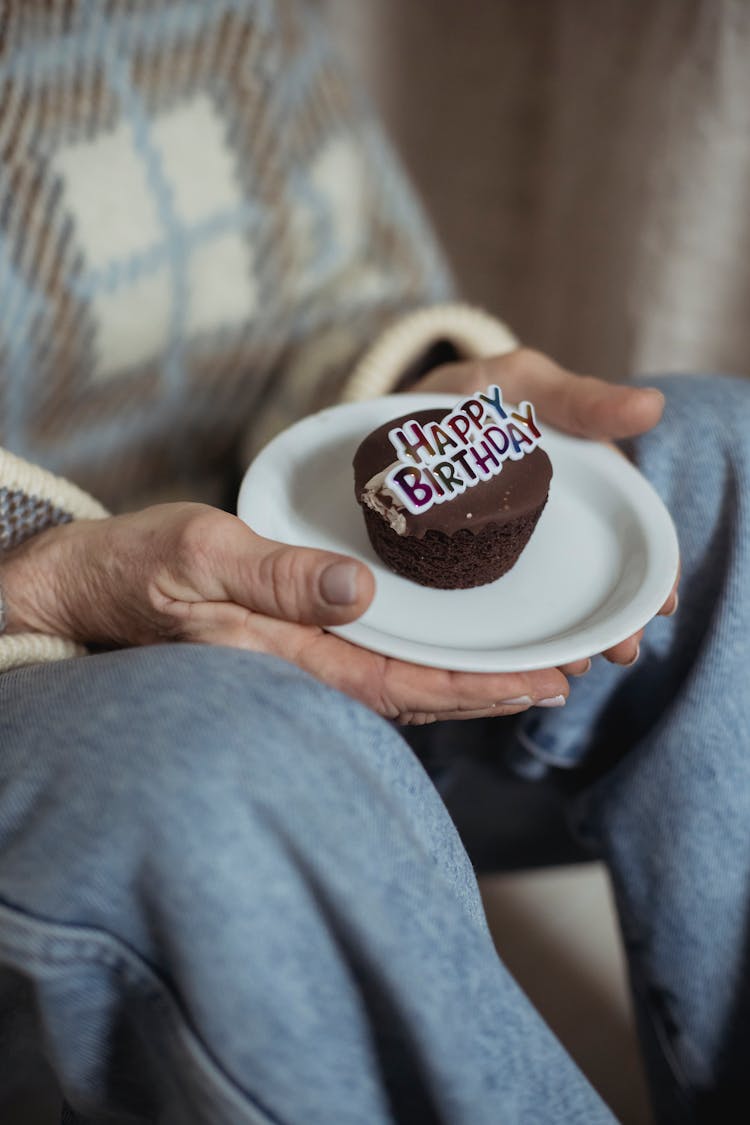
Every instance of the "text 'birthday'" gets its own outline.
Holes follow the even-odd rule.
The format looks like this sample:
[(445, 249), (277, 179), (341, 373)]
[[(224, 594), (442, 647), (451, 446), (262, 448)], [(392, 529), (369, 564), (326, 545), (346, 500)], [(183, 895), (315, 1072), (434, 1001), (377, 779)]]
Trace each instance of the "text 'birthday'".
[(532, 404), (524, 400), (516, 410), (508, 412), (504, 408), (500, 387), (491, 384), (486, 393), (479, 392), (460, 402), (441, 421), (422, 424), (412, 419), (389, 431), (389, 438), (398, 456), (398, 462), (389, 472), (384, 483), (413, 515), (427, 511), (433, 504), (446, 502), (470, 488), (499, 474), (506, 459), (518, 460), (535, 449), (541, 437)]

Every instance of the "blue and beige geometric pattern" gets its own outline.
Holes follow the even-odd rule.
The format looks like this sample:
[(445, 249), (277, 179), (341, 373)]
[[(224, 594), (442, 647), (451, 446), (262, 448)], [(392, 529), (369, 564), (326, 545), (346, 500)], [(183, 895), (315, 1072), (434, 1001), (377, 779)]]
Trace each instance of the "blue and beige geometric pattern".
[(176, 365), (177, 390), (182, 390), (179, 349), (182, 340), (201, 333), (242, 324), (257, 311), (259, 286), (250, 241), (236, 236), (245, 216), (235, 158), (224, 137), (223, 123), (210, 97), (203, 93), (153, 118), (138, 136), (126, 120), (98, 137), (61, 148), (51, 158), (51, 169), (61, 180), (63, 205), (73, 220), (84, 269), (74, 285), (78, 296), (88, 303), (94, 327), (92, 380), (107, 380), (165, 356)]
[(77, 0), (10, 0), (0, 39), (0, 445), (75, 481), (113, 510), (179, 495), (221, 503), (249, 429), (251, 449), (293, 419), (333, 400), (359, 354), (389, 321), (418, 306), (444, 300), (451, 286), (430, 232), (381, 132), (333, 51), (320, 15), (308, 0)]

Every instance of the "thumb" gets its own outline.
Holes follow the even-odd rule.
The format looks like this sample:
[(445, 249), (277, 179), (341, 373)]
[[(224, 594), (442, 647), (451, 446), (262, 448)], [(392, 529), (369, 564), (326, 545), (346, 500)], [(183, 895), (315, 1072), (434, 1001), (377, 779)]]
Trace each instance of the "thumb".
[(569, 371), (542, 354), (531, 349), (520, 348), (517, 352), (488, 362), (491, 371), (495, 364), (507, 376), (506, 395), (511, 402), (529, 398), (534, 404), (540, 419), (567, 433), (590, 439), (610, 441), (634, 436), (652, 429), (660, 420), (664, 407), (664, 395), (656, 388), (612, 383), (590, 375), (582, 375)]
[(542, 353), (525, 347), (504, 355), (449, 365), (434, 370), (413, 389), (471, 394), (492, 382), (499, 383), (507, 402), (531, 401), (540, 420), (570, 434), (596, 440), (616, 440), (647, 432), (659, 422), (664, 408), (664, 395), (656, 388), (613, 383), (591, 376), (577, 374), (565, 369)]
[(229, 597), (237, 604), (268, 616), (302, 624), (329, 625), (343, 624), (355, 620), (367, 609), (375, 593), (375, 579), (366, 565), (352, 558), (327, 551), (282, 544), (251, 533), (244, 542), (242, 552), (228, 568), (223, 584)]
[(609, 383), (591, 376), (578, 376), (568, 372), (563, 372), (550, 388), (548, 395), (540, 401), (540, 415), (546, 415), (546, 420), (566, 432), (591, 439), (610, 441), (632, 437), (646, 432), (658, 424), (664, 409), (664, 396), (657, 388)]

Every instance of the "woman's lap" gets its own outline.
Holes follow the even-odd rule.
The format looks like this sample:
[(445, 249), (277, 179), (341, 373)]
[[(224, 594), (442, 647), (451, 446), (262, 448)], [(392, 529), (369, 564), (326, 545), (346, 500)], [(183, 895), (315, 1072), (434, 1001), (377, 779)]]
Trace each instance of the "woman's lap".
[[(146, 1120), (169, 1102), (176, 1121), (354, 1120), (496, 1120), (499, 1102), (520, 1120), (533, 1104), (550, 1104), (550, 1120), (608, 1120), (607, 1112), (525, 1000), (494, 954), (470, 865), (435, 789), (402, 739), (382, 720), (280, 660), (225, 649), (167, 646), (109, 654), (7, 674), (0, 683), (0, 955), (8, 987), (30, 978), (47, 1045), (69, 1100), (93, 1116), (96, 1105), (126, 1106)], [(119, 1042), (114, 1061), (106, 1056), (114, 1034)]]
[[(138, 997), (148, 996), (154, 974), (183, 1034), (192, 1033), (205, 1052), (191, 1088), (195, 1107), (205, 1096), (212, 1047), (218, 1046), (222, 1082), (211, 1073), (211, 1096), (241, 1099), (246, 1120), (294, 1119), (301, 1111), (285, 1076), (312, 1091), (305, 1119), (321, 1121), (338, 1099), (352, 1106), (351, 1120), (380, 1120), (404, 1107), (478, 1122), (476, 1105), (492, 1119), (494, 1095), (500, 1096), (508, 1120), (558, 1099), (545, 1121), (607, 1117), (493, 956), (471, 870), (440, 799), (412, 754), (389, 725), (282, 662), (246, 653), (170, 646), (95, 657), (7, 674), (0, 683), (0, 898), (5, 904), (5, 961), (35, 977), (54, 1044), (82, 1043), (64, 1059), (71, 1093), (96, 1088), (79, 1067), (96, 1056), (103, 1026), (123, 999), (111, 978), (74, 992), (70, 1021), (54, 995), (66, 980), (50, 968), (50, 951), (71, 948), (74, 961), (93, 934), (99, 969), (104, 945), (125, 977), (128, 957), (138, 958)], [(627, 671), (596, 662), (561, 713), (529, 714), (514, 750), (553, 765), (582, 766), (588, 783), (576, 809), (576, 826), (604, 851), (613, 875), (654, 1080), (676, 1120), (709, 1119), (723, 1090), (744, 1084), (735, 1045), (747, 1028), (746, 893), (750, 871), (750, 723), (745, 689), (750, 627), (750, 386), (728, 379), (664, 378), (669, 410), (661, 430), (634, 443), (634, 456), (676, 517), (684, 570), (679, 613), (649, 625), (638, 664)], [(232, 1013), (263, 1012), (243, 1036), (227, 1035)], [(488, 721), (486, 740), (504, 742), (509, 724)], [(191, 1040), (174, 1055), (174, 1068), (185, 1067), (197, 1045)], [(247, 951), (260, 969), (246, 988)], [(342, 1068), (340, 1027), (350, 1028)], [(97, 1016), (79, 997), (99, 996)]]

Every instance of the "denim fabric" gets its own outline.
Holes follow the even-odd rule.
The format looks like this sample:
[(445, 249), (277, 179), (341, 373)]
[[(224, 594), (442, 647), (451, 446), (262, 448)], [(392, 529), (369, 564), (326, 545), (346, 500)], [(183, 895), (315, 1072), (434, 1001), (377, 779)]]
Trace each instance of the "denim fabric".
[[(87, 1121), (234, 1123), (513, 1122), (568, 1125), (613, 1119), (493, 953), (470, 863), (439, 795), (411, 750), (391, 726), (280, 660), (226, 649), (167, 645), (9, 672), (0, 681), (0, 992), (26, 1003), (0, 1002), (0, 1044), (11, 1044), (19, 1063), (39, 1050), (49, 1059), (69, 1102)], [(499, 751), (580, 769), (583, 786), (573, 809), (577, 830), (603, 850), (613, 876), (654, 1096), (662, 1121), (744, 1121), (750, 1083), (744, 1064), (750, 1010), (747, 914), (750, 877), (750, 694), (748, 690), (750, 385), (727, 379), (662, 379), (669, 398), (667, 418), (657, 434), (634, 442), (634, 455), (673, 511), (681, 537), (684, 573), (679, 614), (649, 626), (639, 664), (624, 670), (597, 661), (561, 712), (528, 715), (520, 724), (488, 719), (485, 738)]]
[(603, 853), (612, 874), (655, 1099), (663, 1121), (746, 1121), (750, 1086), (745, 1054), (750, 1030), (750, 756), (750, 381), (720, 377), (667, 376), (652, 380), (668, 396), (664, 422), (655, 432), (633, 443), (633, 457), (665, 501), (677, 522), (683, 570), (678, 614), (654, 621), (645, 632), (639, 662), (627, 671), (598, 660), (588, 676), (572, 682), (569, 704), (557, 714), (532, 712), (520, 724), (512, 752), (566, 767), (581, 766), (592, 779), (572, 812), (577, 831)]
[(105, 1107), (118, 1121), (326, 1123), (528, 1121), (541, 1112), (548, 1121), (610, 1121), (610, 1115), (525, 999), (494, 953), (471, 867), (439, 795), (414, 755), (390, 725), (279, 659), (218, 648), (169, 646), (108, 654), (10, 673), (0, 680), (1, 795), (0, 958), (8, 987), (18, 975), (32, 982), (44, 1043), (68, 1100), (88, 1120), (100, 1120)]

